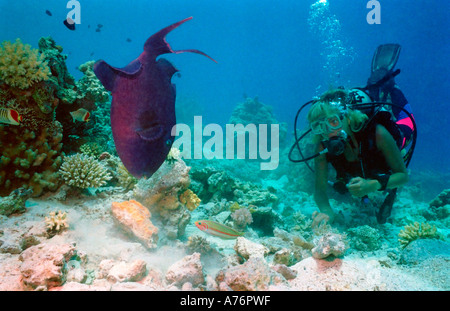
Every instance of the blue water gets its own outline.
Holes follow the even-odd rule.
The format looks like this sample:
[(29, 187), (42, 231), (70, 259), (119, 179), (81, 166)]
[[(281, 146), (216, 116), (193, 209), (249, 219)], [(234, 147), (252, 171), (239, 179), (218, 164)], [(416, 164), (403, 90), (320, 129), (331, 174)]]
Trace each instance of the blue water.
[[(74, 32), (69, 30), (61, 23), (67, 15), (66, 1), (58, 0), (35, 1), (31, 0), (12, 1), (0, 0), (0, 40), (14, 41), (17, 37), (36, 48), (39, 37), (52, 36), (68, 55), (67, 64), (70, 72), (77, 78), (83, 76), (75, 67), (91, 59), (103, 59), (115, 66), (123, 66), (138, 56), (146, 39), (161, 28), (190, 16), (195, 18), (171, 33), (167, 39), (174, 49), (198, 48), (218, 60), (218, 65), (197, 54), (166, 55), (181, 72), (181, 77), (174, 77), (179, 97), (192, 98), (203, 106), (203, 123), (226, 123), (236, 103), (242, 101), (244, 94), (251, 97), (258, 96), (261, 102), (273, 106), (277, 119), (288, 123), (292, 129), (293, 118), (299, 106), (328, 87), (331, 82), (329, 73), (324, 67), (324, 40), (311, 32), (308, 18), (312, 1), (285, 0), (281, 1), (254, 0), (232, 1), (199, 0), (195, 1), (174, 0), (154, 1), (145, 0), (107, 1), (81, 0), (81, 23)], [(450, 123), (448, 114), (449, 86), (450, 25), (448, 19), (450, 4), (446, 1), (405, 0), (381, 1), (381, 25), (368, 25), (366, 1), (329, 0), (329, 12), (340, 24), (338, 35), (345, 47), (352, 49), (351, 59), (336, 60), (341, 68), (336, 82), (347, 87), (364, 86), (367, 80), (373, 52), (379, 44), (396, 42), (403, 46), (397, 67), (403, 71), (396, 79), (412, 106), (419, 130), (416, 152), (411, 164), (412, 169), (427, 169), (448, 173), (450, 169), (448, 133)], [(101, 32), (96, 32), (97, 24), (103, 24)], [(52, 11), (52, 16), (45, 15), (45, 10)]]

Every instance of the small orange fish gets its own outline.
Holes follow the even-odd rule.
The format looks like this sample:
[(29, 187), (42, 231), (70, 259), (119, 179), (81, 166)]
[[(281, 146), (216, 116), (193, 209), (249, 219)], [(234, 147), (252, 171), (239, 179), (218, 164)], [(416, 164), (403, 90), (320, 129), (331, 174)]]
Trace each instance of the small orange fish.
[(15, 110), (7, 108), (0, 108), (0, 123), (2, 123), (14, 125), (19, 125), (22, 120), (22, 116)]
[(83, 108), (78, 109), (78, 110), (71, 112), (70, 113), (73, 119), (73, 122), (77, 121), (84, 122), (89, 122), (90, 112)]
[(195, 225), (202, 231), (208, 234), (224, 239), (234, 239), (240, 236), (242, 236), (245, 234), (242, 232), (240, 232), (232, 228), (217, 222), (208, 220), (200, 220), (195, 222)]

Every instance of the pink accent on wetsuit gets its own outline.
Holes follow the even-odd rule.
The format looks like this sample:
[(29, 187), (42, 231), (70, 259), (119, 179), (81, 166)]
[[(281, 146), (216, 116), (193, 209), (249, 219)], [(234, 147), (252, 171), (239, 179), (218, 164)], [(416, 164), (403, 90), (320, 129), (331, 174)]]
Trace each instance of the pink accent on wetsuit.
[[(405, 118), (400, 120), (395, 123), (398, 125), (404, 125), (408, 127), (413, 131), (414, 131), (414, 126), (412, 120), (408, 117)], [(406, 138), (403, 138), (401, 149), (404, 148), (406, 142)], [(413, 118), (415, 120), (413, 115), (411, 113), (411, 115)]]
[[(405, 118), (400, 120), (396, 122), (396, 124), (401, 125), (405, 125), (409, 127), (410, 129), (414, 131), (414, 126), (412, 120), (408, 117)], [(413, 118), (415, 117), (411, 114), (411, 115)]]

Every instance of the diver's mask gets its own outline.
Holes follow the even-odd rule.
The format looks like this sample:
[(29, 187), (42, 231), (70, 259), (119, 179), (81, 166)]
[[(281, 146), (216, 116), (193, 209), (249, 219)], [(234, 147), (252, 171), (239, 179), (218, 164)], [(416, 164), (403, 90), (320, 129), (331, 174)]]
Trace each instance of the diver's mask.
[(335, 114), (323, 119), (311, 123), (311, 129), (313, 134), (320, 135), (324, 138), (323, 142), (322, 142), (327, 151), (330, 155), (337, 156), (343, 153), (346, 145), (347, 134), (342, 128), (343, 126), (342, 121), (344, 118), (344, 114)]

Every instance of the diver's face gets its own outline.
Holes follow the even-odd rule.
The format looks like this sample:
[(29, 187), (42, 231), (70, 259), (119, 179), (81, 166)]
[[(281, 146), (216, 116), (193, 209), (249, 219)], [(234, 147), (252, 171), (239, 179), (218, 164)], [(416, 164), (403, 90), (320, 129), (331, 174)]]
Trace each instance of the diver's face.
[(328, 121), (329, 127), (328, 125), (328, 130), (329, 130), (327, 135), (328, 139), (341, 135), (343, 128), (344, 123), (346, 123), (342, 121), (346, 121), (346, 120), (345, 116), (342, 120), (340, 118), (335, 116), (336, 117), (329, 118)]

